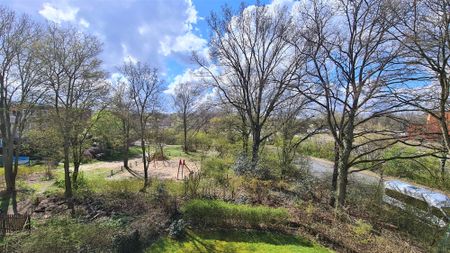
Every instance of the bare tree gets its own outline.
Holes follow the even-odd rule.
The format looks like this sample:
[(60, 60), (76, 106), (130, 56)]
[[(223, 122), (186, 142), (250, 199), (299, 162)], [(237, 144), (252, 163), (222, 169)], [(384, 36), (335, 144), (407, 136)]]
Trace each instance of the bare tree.
[(18, 168), (18, 157), (21, 153), (20, 149), (22, 138), (26, 123), (34, 108), (45, 91), (42, 86), (42, 79), (40, 71), (40, 64), (36, 56), (36, 52), (35, 47), (38, 42), (40, 34), (40, 30), (38, 26), (30, 20), (29, 16), (19, 16), (12, 11), (4, 7), (0, 7), (0, 118), (0, 130), (2, 137), (2, 151), (3, 165), (5, 169), (5, 180), (7, 187), (8, 196), (11, 196), (13, 201), (13, 212), (17, 213), (15, 198), (16, 189), (15, 185)]
[(285, 105), (277, 111), (272, 120), (277, 130), (277, 150), (282, 172), (282, 176), (288, 176), (292, 172), (294, 160), (298, 158), (298, 154), (297, 151), (300, 145), (306, 140), (319, 132), (323, 127), (323, 123), (319, 120), (315, 120), (315, 111), (307, 107), (312, 102), (303, 96), (298, 96), (288, 101), (287, 100)]
[(104, 73), (101, 69), (101, 62), (98, 57), (102, 49), (101, 44), (96, 37), (80, 32), (72, 27), (62, 27), (54, 25), (49, 25), (46, 34), (40, 47), (40, 56), (46, 77), (46, 82), (51, 91), (50, 96), (50, 101), (53, 105), (54, 109), (54, 118), (63, 139), (64, 168), (65, 180), (65, 196), (68, 200), (69, 208), (73, 209), (72, 194), (72, 185), (70, 173), (70, 154), (71, 148), (75, 149), (73, 180), (77, 181), (78, 169), (80, 158), (77, 156), (80, 152), (80, 148), (87, 135), (86, 126), (88, 128), (91, 111), (101, 104), (101, 100), (104, 98), (107, 91), (105, 82), (103, 82)]
[(135, 63), (130, 62), (126, 62), (119, 68), (121, 73), (125, 78), (129, 86), (129, 93), (133, 102), (134, 110), (139, 119), (139, 136), (141, 144), (143, 167), (144, 165), (144, 191), (150, 183), (148, 174), (149, 162), (149, 157), (146, 140), (148, 135), (147, 129), (151, 116), (156, 110), (158, 103), (158, 99), (161, 89), (162, 82), (158, 75), (158, 71), (156, 68), (152, 68), (147, 64), (139, 62)]
[(113, 112), (117, 115), (121, 122), (122, 128), (123, 147), (122, 151), (123, 155), (123, 166), (127, 169), (129, 169), (128, 161), (129, 159), (129, 151), (131, 138), (132, 122), (132, 101), (128, 92), (127, 85), (126, 83), (119, 81), (112, 98), (113, 108)]
[(183, 149), (185, 153), (189, 153), (188, 135), (188, 131), (191, 126), (192, 118), (199, 106), (199, 101), (201, 94), (201, 88), (198, 84), (192, 83), (180, 83), (175, 89), (172, 96), (175, 107), (182, 121), (183, 129)]
[[(386, 5), (389, 1), (379, 0), (360, 0), (356, 1), (342, 0), (328, 4), (318, 0), (311, 3), (302, 14), (302, 20), (308, 28), (305, 37), (309, 42), (307, 76), (309, 86), (299, 86), (300, 93), (310, 98), (325, 113), (327, 124), (336, 144), (335, 153), (335, 181), (337, 201), (336, 207), (340, 209), (345, 203), (349, 173), (369, 169), (376, 169), (388, 160), (397, 159), (410, 159), (400, 154), (394, 157), (379, 157), (380, 151), (399, 143), (411, 145), (401, 133), (386, 126), (377, 129), (370, 123), (375, 119), (382, 117), (388, 117), (394, 120), (400, 120), (396, 114), (405, 110), (403, 103), (399, 103), (391, 93), (391, 89), (398, 86), (406, 75), (410, 74), (410, 68), (399, 61), (402, 54), (403, 48), (390, 33), (392, 29), (392, 17)], [(360, 169), (349, 171), (352, 166), (358, 166)], [(419, 154), (416, 156), (424, 156), (430, 154)]]
[(437, 134), (441, 135), (441, 175), (443, 181), (445, 177), (445, 165), (450, 151), (449, 114), (450, 106), (449, 102), (450, 86), (449, 74), (450, 66), (450, 0), (417, 0), (415, 1), (403, 1), (393, 2), (391, 9), (395, 16), (394, 30), (392, 33), (395, 37), (405, 48), (407, 53), (405, 59), (406, 63), (416, 66), (420, 72), (410, 77), (411, 83), (411, 87), (395, 90), (395, 94), (399, 100), (420, 110), (426, 113), (437, 120), (440, 131), (431, 134)]
[(219, 90), (220, 96), (238, 112), (241, 117), (243, 126), (248, 127), (252, 137), (252, 151), (251, 164), (252, 170), (257, 166), (261, 144), (272, 135), (273, 131), (263, 132), (265, 126), (275, 109), (290, 97), (284, 95), (295, 77), (295, 70), (301, 66), (303, 61), (297, 49), (289, 44), (288, 40), (294, 40), (295, 33), (292, 32), (294, 24), (290, 18), (289, 13), (286, 9), (270, 9), (266, 6), (258, 5), (254, 8), (247, 9), (243, 6), (238, 13), (234, 13), (230, 8), (224, 7), (220, 17), (213, 13), (207, 22), (212, 30), (212, 37), (209, 43), (211, 48), (212, 64), (218, 68), (211, 67), (197, 55), (194, 55), (197, 62), (209, 75), (212, 79), (213, 86)]

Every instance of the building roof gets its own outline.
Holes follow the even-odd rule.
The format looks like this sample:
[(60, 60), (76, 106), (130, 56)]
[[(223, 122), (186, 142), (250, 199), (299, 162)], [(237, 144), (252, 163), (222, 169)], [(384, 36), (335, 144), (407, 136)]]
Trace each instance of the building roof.
[(450, 198), (445, 194), (422, 187), (410, 184), (402, 181), (396, 180), (390, 180), (385, 182), (385, 188), (397, 191), (414, 198), (419, 199), (425, 201), (428, 205), (433, 206), (439, 208), (450, 208)]

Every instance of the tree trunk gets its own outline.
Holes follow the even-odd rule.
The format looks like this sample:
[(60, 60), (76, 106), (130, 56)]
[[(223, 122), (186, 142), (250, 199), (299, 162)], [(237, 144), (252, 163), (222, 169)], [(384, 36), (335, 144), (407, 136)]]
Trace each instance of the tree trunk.
[(79, 173), (79, 169), (81, 162), (81, 158), (82, 154), (81, 152), (82, 148), (81, 143), (78, 142), (78, 139), (73, 145), (73, 149), (72, 147), (73, 153), (73, 163), (74, 167), (72, 177), (72, 182), (73, 188), (77, 189), (78, 187), (78, 181), (77, 181)]
[(352, 141), (348, 140), (347, 141), (343, 148), (342, 152), (339, 156), (338, 170), (337, 191), (336, 195), (337, 195), (336, 209), (341, 209), (345, 204), (347, 190), (348, 180), (348, 169), (349, 171), (348, 165), (351, 149), (351, 142)]
[(440, 164), (441, 178), (441, 182), (443, 186), (445, 185), (446, 175), (446, 163), (448, 158), (447, 157), (448, 152), (446, 152), (442, 154), (443, 156), (440, 160)]
[(142, 133), (141, 142), (142, 158), (143, 163), (144, 167), (144, 190), (148, 187), (150, 182), (149, 183), (148, 171), (147, 154), (146, 150), (145, 141)]
[(128, 163), (129, 159), (129, 145), (128, 141), (126, 141), (124, 142), (123, 153), (123, 166), (128, 169), (129, 167)]
[(446, 149), (447, 153), (450, 152), (450, 137), (448, 124), (447, 117), (447, 113), (448, 113), (447, 109), (449, 94), (449, 86), (447, 77), (444, 73), (446, 72), (439, 74), (439, 82), (441, 87), (441, 91), (439, 103), (439, 111), (440, 117), (439, 121), (443, 140), (443, 145)]
[(253, 135), (252, 151), (251, 168), (252, 172), (254, 172), (256, 168), (259, 161), (259, 152), (261, 141), (261, 137), (260, 139), (261, 134), (261, 130), (259, 126), (255, 126), (253, 129), (252, 134)]
[(338, 165), (339, 161), (339, 147), (337, 143), (338, 142), (335, 142), (334, 153), (335, 154), (334, 161), (332, 179), (331, 188), (331, 192), (330, 205), (334, 207), (335, 207), (336, 198), (337, 182), (339, 173), (339, 169)]
[(67, 140), (64, 140), (64, 164), (65, 184), (65, 197), (68, 204), (68, 208), (72, 210), (73, 212), (74, 208), (72, 197), (73, 197), (72, 191), (72, 187), (70, 173), (70, 149), (69, 140), (65, 139)]
[(187, 117), (186, 113), (183, 113), (183, 126), (184, 142), (184, 146), (183, 148), (185, 153), (188, 153), (188, 149), (187, 132)]
[[(3, 139), (3, 148), (2, 147), (3, 153), (2, 151), (3, 159), (3, 164), (5, 175), (6, 189), (6, 193), (8, 196), (8, 201), (11, 200), (12, 202), (13, 210), (14, 214), (17, 214), (17, 203), (15, 198), (16, 194), (16, 177), (17, 173), (15, 173), (13, 164), (14, 152), (14, 144), (12, 139), (8, 141), (4, 141), (6, 139)], [(7, 212), (7, 210), (4, 211)]]
[(243, 153), (247, 158), (249, 147), (249, 131), (247, 129), (245, 122), (245, 118), (241, 117), (242, 121), (241, 130), (241, 134), (243, 143), (242, 150), (243, 148)]
[(242, 150), (244, 155), (247, 156), (248, 154), (249, 139), (249, 135), (244, 131), (242, 133), (242, 142), (243, 140), (242, 146)]
[(78, 189), (78, 183), (77, 179), (78, 181), (79, 170), (80, 164), (81, 164), (79, 160), (78, 161), (74, 161), (73, 164), (74, 164), (74, 168), (72, 178), (72, 183), (75, 189)]
[(129, 128), (127, 122), (127, 120), (123, 119), (122, 122), (122, 128), (124, 137), (123, 148), (123, 166), (127, 169), (129, 169), (128, 161), (129, 159)]

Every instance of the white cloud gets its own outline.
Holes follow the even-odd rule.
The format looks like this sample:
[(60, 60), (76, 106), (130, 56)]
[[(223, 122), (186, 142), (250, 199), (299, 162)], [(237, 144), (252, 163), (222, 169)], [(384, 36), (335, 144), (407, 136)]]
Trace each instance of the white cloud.
[(172, 95), (177, 87), (182, 83), (194, 84), (199, 85), (204, 85), (206, 81), (205, 80), (207, 77), (206, 73), (201, 69), (200, 68), (192, 70), (193, 69), (188, 68), (182, 74), (175, 76), (175, 77), (172, 82), (168, 85), (166, 90), (163, 92), (166, 94)]
[(164, 56), (168, 56), (173, 52), (181, 53), (185, 52), (198, 51), (204, 50), (207, 44), (206, 40), (196, 35), (190, 31), (182, 35), (174, 38), (170, 37), (165, 37), (160, 43), (160, 51)]
[[(187, 7), (185, 13), (187, 17), (184, 22), (184, 27), (183, 34), (174, 37), (172, 36), (165, 36), (159, 41), (160, 47), (158, 51), (161, 55), (167, 56), (173, 53), (189, 53), (193, 51), (200, 51), (204, 52), (207, 45), (207, 41), (192, 32), (196, 30), (192, 25), (196, 24), (199, 18), (197, 15), (197, 11), (191, 0), (185, 0)], [(141, 26), (139, 29), (139, 33), (144, 33), (149, 29), (145, 26)]]
[(70, 5), (63, 5), (59, 8), (57, 8), (50, 3), (46, 2), (42, 4), (42, 9), (38, 11), (42, 16), (49, 20), (59, 24), (63, 22), (69, 22), (74, 21), (76, 20), (76, 16), (79, 10), (79, 8), (68, 6)]
[(89, 22), (82, 18), (79, 20), (79, 24), (84, 27), (87, 28), (89, 28), (90, 24)]
[(198, 16), (197, 15), (197, 11), (191, 0), (186, 0), (187, 5), (188, 3), (188, 8), (186, 9), (186, 13), (188, 17), (185, 23), (188, 29), (188, 30), (192, 30), (192, 25), (197, 23)]
[(124, 62), (136, 64), (138, 62), (137, 58), (130, 54), (127, 45), (125, 43), (121, 43), (122, 51), (123, 58), (122, 59)]

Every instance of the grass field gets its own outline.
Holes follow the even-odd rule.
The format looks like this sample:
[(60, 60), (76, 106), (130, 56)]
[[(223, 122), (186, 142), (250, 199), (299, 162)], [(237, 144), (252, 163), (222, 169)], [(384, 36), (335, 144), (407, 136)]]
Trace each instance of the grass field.
[(264, 232), (225, 231), (218, 231), (198, 232), (188, 231), (186, 238), (181, 241), (174, 240), (169, 238), (162, 238), (145, 251), (148, 253), (161, 253), (165, 252), (180, 253), (207, 253), (211, 252), (224, 253), (284, 253), (324, 253), (332, 251), (296, 236)]

